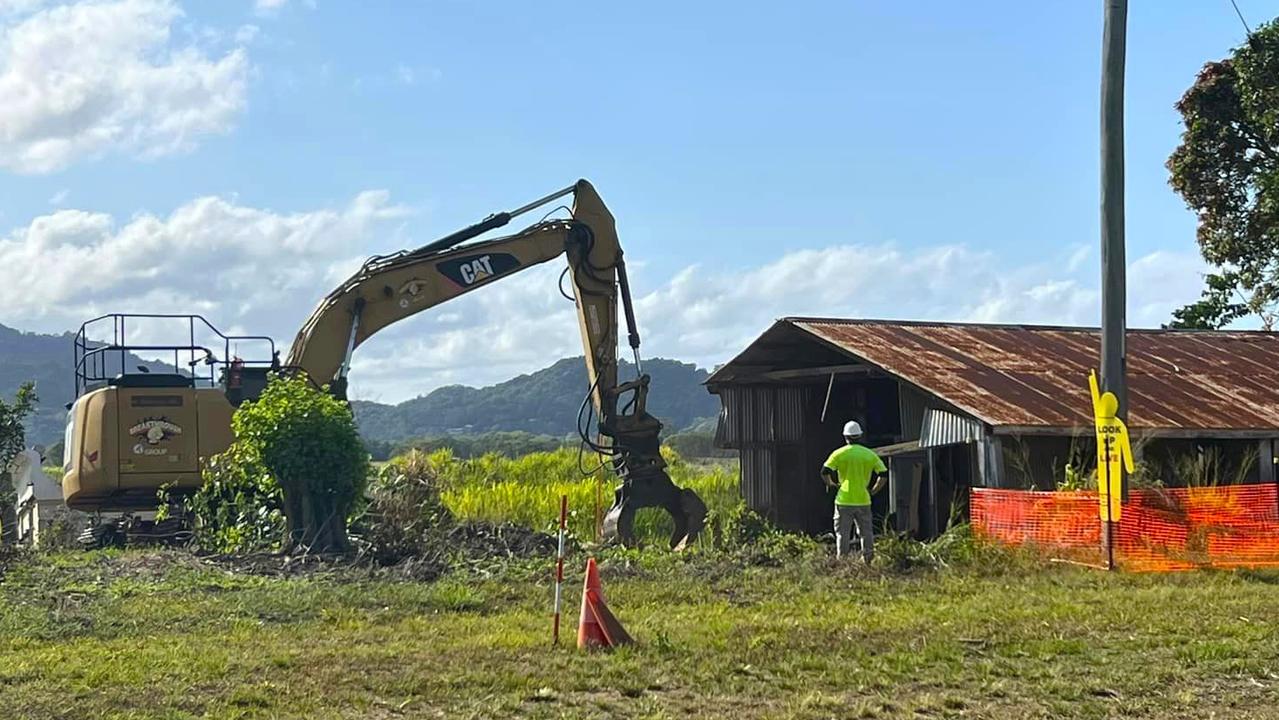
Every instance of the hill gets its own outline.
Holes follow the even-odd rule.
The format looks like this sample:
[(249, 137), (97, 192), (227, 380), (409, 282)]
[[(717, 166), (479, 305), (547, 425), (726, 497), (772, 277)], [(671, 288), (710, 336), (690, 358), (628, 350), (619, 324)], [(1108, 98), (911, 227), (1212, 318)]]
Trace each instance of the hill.
[[(357, 401), (353, 403), (361, 431), (367, 439), (392, 442), (428, 435), (467, 434), (501, 431), (525, 431), (541, 435), (562, 436), (575, 434), (577, 414), (588, 387), (583, 357), (563, 359), (544, 369), (484, 388), (450, 386), (439, 388), (426, 395), (394, 405)], [(649, 359), (642, 366), (652, 379), (648, 411), (664, 421), (668, 432), (678, 431), (704, 418), (718, 413), (718, 401), (701, 385), (709, 375), (707, 371), (690, 364), (668, 359)], [(633, 365), (622, 362), (621, 378), (634, 377)]]
[[(40, 402), (37, 412), (27, 423), (28, 442), (50, 445), (63, 437), (66, 418), (66, 404), (74, 399), (73, 345), (75, 334), (68, 332), (60, 335), (29, 333), (0, 325), (0, 396), (9, 398), (23, 382), (34, 381)], [(167, 366), (150, 362), (131, 354), (128, 361), (129, 365), (145, 365), (157, 370)], [(110, 373), (118, 372), (118, 358), (106, 357)]]
[[(584, 363), (581, 357), (561, 360), (547, 368), (488, 387), (448, 386), (397, 405), (357, 401), (353, 403), (363, 435), (370, 440), (392, 442), (432, 435), (477, 433), (518, 430), (561, 437), (574, 433), (577, 412), (587, 388)], [(49, 445), (62, 438), (65, 421), (65, 406), (74, 396), (72, 360), (73, 333), (55, 334), (26, 333), (0, 325), (0, 396), (10, 397), (23, 381), (35, 381), (40, 399), (39, 411), (28, 423), (28, 441)], [(701, 385), (709, 373), (690, 364), (655, 358), (645, 362), (644, 369), (654, 378), (648, 411), (664, 420), (670, 433), (719, 412), (716, 400)], [(159, 366), (130, 355), (129, 364)], [(622, 378), (632, 377), (634, 372), (629, 364), (623, 364)]]

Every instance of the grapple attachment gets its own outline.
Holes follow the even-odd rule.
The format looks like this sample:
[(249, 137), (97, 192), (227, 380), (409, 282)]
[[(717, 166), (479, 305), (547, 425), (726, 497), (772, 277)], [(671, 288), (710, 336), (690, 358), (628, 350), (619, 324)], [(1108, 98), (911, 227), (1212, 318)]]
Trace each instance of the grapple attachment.
[(646, 507), (663, 507), (671, 516), (675, 526), (669, 543), (672, 549), (681, 550), (696, 540), (704, 526), (707, 510), (705, 504), (693, 490), (676, 486), (662, 468), (653, 471), (630, 475), (616, 488), (614, 502), (604, 519), (603, 534), (606, 539), (617, 538), (624, 544), (630, 545), (634, 543), (633, 524), (636, 511)]

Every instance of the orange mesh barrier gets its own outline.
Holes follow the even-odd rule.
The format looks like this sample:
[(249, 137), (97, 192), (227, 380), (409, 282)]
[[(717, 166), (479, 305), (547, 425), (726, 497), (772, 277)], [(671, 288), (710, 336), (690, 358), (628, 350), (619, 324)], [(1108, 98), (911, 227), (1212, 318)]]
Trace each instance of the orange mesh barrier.
[[(1120, 568), (1137, 571), (1167, 571), (1200, 568), (1279, 567), (1279, 489), (1273, 484), (1132, 491), (1114, 531), (1115, 559)], [(974, 488), (971, 492), (970, 507), (972, 526), (981, 535), (1011, 544), (1036, 546), (1056, 556), (1098, 564), (1104, 563), (1100, 541), (1101, 526), (1096, 492), (1046, 492)]]

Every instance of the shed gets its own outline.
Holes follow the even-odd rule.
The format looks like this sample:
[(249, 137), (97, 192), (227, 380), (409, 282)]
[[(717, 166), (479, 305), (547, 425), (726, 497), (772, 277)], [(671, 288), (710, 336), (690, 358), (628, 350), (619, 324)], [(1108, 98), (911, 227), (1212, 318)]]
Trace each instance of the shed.
[[(865, 427), (867, 445), (877, 448), (890, 467), (891, 491), (876, 498), (876, 514), (890, 519), (898, 529), (927, 538), (965, 511), (969, 486), (1051, 489), (1073, 480), (1095, 466), (1087, 376), (1099, 356), (1100, 334), (1097, 328), (892, 321), (791, 317), (777, 321), (705, 382), (722, 403), (715, 442), (740, 452), (742, 492), (749, 506), (787, 528), (819, 533), (829, 527), (831, 496), (818, 479), (818, 469), (831, 451), (841, 445), (842, 423), (855, 418)], [(1128, 331), (1129, 419), (1144, 482), (1175, 485), (1202, 482), (1275, 482), (1275, 441), (1279, 436), (1279, 334), (1243, 331), (1132, 330)]]

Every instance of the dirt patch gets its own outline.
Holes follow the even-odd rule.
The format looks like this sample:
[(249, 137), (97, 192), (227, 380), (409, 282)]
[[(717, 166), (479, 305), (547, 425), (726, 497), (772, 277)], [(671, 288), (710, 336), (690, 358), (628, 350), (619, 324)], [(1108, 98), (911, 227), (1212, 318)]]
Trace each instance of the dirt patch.
[(514, 558), (550, 557), (556, 553), (558, 543), (554, 536), (510, 523), (496, 524), (473, 522), (460, 524), (450, 530), (446, 536), (449, 546), (469, 559)]

